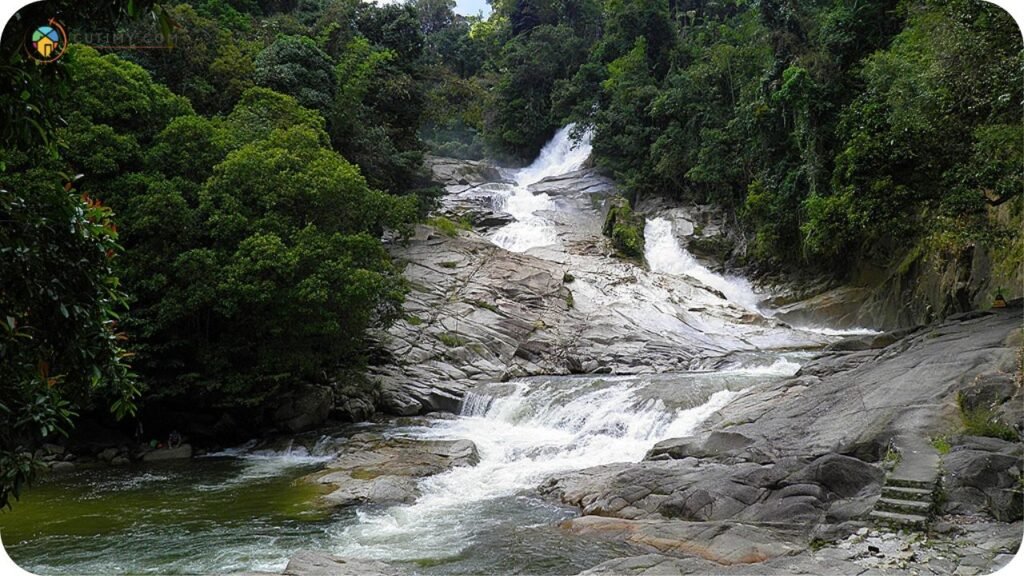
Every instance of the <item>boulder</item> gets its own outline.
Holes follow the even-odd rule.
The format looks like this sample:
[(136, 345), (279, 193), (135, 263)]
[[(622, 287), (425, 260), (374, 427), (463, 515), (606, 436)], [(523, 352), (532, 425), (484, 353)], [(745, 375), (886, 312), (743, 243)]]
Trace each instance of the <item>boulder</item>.
[(619, 540), (653, 553), (665, 553), (681, 556), (692, 556), (721, 565), (760, 563), (772, 558), (791, 554), (801, 548), (798, 544), (777, 531), (744, 524), (717, 522), (698, 522), (639, 520), (627, 520), (594, 516), (585, 516), (564, 522), (562, 526), (575, 534)]
[(323, 423), (327, 418), (333, 406), (334, 400), (333, 392), (331, 387), (308, 384), (299, 387), (281, 399), (278, 407), (272, 415), (273, 422), (278, 426), (291, 432), (297, 432), (309, 430)]
[(412, 502), (419, 496), (418, 482), (421, 478), (434, 475), (457, 466), (470, 466), (480, 462), (476, 446), (469, 440), (431, 441), (400, 438), (387, 438), (374, 434), (357, 434), (344, 445), (344, 452), (318, 472), (305, 477), (303, 481), (321, 485), (331, 491), (320, 499), (321, 505), (328, 507), (343, 507), (370, 503), (383, 505)]
[(988, 372), (980, 374), (967, 386), (959, 392), (958, 399), (962, 408), (966, 411), (981, 409), (986, 410), (993, 410), (1010, 400), (1019, 390), (1012, 373), (1001, 372)]
[(737, 456), (754, 441), (744, 435), (730, 432), (715, 431), (704, 437), (700, 438), (693, 437), (669, 439), (657, 443), (648, 453), (645, 459), (654, 460), (667, 458), (676, 459), (681, 459), (689, 457), (706, 458), (717, 458)]
[(318, 551), (301, 551), (291, 558), (282, 574), (284, 576), (397, 576), (398, 572), (382, 562), (373, 560), (345, 558)]
[(44, 453), (51, 455), (57, 456), (61, 456), (65, 454), (65, 447), (60, 445), (49, 443), (44, 443), (41, 448)]
[(49, 468), (51, 472), (68, 472), (72, 471), (77, 467), (74, 463), (63, 461), (56, 461), (50, 464)]
[(789, 526), (798, 530), (811, 530), (816, 524), (845, 521), (870, 511), (869, 498), (879, 492), (883, 473), (879, 467), (853, 458), (836, 454), (827, 454), (814, 459), (786, 458), (774, 462), (762, 463), (728, 459), (724, 461), (692, 457), (600, 466), (553, 477), (540, 487), (541, 492), (578, 507), (585, 514), (631, 519), (649, 519), (668, 518), (686, 521), (745, 521)]
[(110, 447), (112, 448), (107, 448), (101, 451), (97, 456), (100, 460), (105, 462), (109, 462), (118, 455), (119, 452), (117, 448)]
[(789, 481), (807, 480), (819, 485), (840, 498), (849, 498), (866, 495), (866, 493), (877, 493), (880, 489), (884, 474), (880, 467), (867, 463), (852, 457), (835, 454), (827, 454), (814, 460), (805, 468), (788, 479)]
[(192, 457), (192, 447), (188, 444), (183, 444), (175, 448), (166, 448), (156, 449), (145, 453), (142, 457), (143, 461), (149, 462), (188, 459)]
[(946, 498), (942, 510), (951, 513), (987, 513), (999, 521), (1010, 522), (1021, 520), (1024, 515), (1024, 503), (1021, 491), (1021, 478), (1024, 468), (1020, 444), (992, 438), (981, 438), (967, 437), (942, 458), (943, 479), (942, 483)]

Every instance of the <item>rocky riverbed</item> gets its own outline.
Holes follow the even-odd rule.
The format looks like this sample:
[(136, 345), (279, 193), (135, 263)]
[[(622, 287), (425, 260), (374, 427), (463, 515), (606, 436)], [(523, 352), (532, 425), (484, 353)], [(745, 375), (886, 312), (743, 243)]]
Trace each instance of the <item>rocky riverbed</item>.
[[(365, 416), (376, 410), (395, 418), (333, 434), (312, 434), (301, 448), (257, 445), (210, 460), (209, 494), (223, 494), (255, 479), (301, 493), (317, 524), (287, 524), (283, 532), (305, 534), (277, 551), (232, 548), (231, 562), (202, 565), (244, 567), (247, 556), (290, 576), (482, 573), (611, 574), (978, 574), (990, 572), (1012, 559), (1021, 542), (1024, 403), (1021, 390), (1022, 312), (1019, 307), (952, 316), (941, 322), (884, 332), (853, 328), (862, 291), (829, 283), (757, 288), (725, 271), (730, 245), (744, 242), (722, 214), (705, 207), (639, 203), (646, 242), (644, 259), (622, 258), (602, 234), (603, 215), (617, 192), (614, 183), (590, 168), (563, 142), (535, 165), (516, 172), (477, 162), (430, 159), (435, 178), (448, 190), (433, 224), (418, 226), (413, 237), (389, 244), (410, 285), (404, 319), (379, 334), (370, 374), (380, 390), (361, 398), (319, 387), (280, 404), (280, 431), (296, 432), (318, 426), (333, 415)], [(295, 478), (279, 475), (279, 454), (286, 454)], [(237, 523), (228, 534), (242, 543), (246, 524)], [(126, 456), (117, 450), (97, 456), (100, 462)]]

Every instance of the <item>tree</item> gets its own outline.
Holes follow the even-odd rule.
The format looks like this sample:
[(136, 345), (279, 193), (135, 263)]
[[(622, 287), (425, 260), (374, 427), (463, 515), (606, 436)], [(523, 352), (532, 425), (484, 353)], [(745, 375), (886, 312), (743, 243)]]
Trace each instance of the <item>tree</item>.
[(254, 60), (254, 77), (256, 84), (294, 97), (300, 105), (325, 113), (329, 109), (335, 93), (337, 81), (331, 60), (309, 37), (283, 36), (259, 53)]

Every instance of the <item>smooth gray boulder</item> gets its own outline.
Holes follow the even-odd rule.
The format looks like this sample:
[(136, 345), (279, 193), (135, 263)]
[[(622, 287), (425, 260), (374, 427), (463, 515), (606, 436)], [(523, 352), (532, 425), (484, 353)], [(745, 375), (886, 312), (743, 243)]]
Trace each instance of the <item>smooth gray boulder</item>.
[(859, 509), (864, 516), (870, 510), (869, 499), (879, 491), (883, 473), (879, 467), (847, 456), (828, 454), (813, 460), (790, 458), (767, 464), (752, 462), (722, 463), (690, 457), (679, 460), (663, 460), (607, 465), (555, 476), (540, 487), (541, 492), (568, 504), (578, 506), (584, 514), (629, 519), (677, 519), (687, 521), (736, 521), (772, 524), (803, 532), (811, 532), (817, 524), (827, 522), (830, 515), (840, 521), (846, 521)]
[(469, 440), (433, 441), (383, 437), (375, 434), (359, 434), (349, 439), (340, 455), (321, 470), (305, 477), (303, 481), (323, 486), (328, 492), (320, 498), (320, 505), (327, 507), (343, 507), (365, 504), (388, 504), (411, 503), (419, 496), (418, 482), (422, 478), (440, 473), (458, 466), (471, 466), (480, 462), (476, 446)]
[(1021, 480), (1024, 473), (1024, 460), (1020, 443), (991, 438), (965, 437), (942, 458), (943, 479), (942, 484), (945, 496), (943, 511), (949, 513), (987, 513), (997, 520), (1010, 523), (1024, 518), (1024, 503)]

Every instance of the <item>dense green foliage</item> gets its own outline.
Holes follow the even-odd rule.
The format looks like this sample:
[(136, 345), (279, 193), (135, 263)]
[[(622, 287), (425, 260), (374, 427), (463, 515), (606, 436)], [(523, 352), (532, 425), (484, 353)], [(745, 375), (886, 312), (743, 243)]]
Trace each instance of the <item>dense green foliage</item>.
[(144, 406), (176, 406), (197, 412), (241, 406), (257, 417), (282, 394), (307, 382), (323, 382), (364, 362), (367, 329), (386, 326), (399, 316), (405, 286), (379, 238), (388, 230), (400, 236), (426, 208), (418, 134), (427, 87), (423, 80), (422, 35), (416, 13), (404, 7), (378, 7), (353, 1), (261, 3), (201, 1), (158, 8), (147, 2), (46, 3), (24, 10), (14, 27), (32, 27), (55, 15), (68, 27), (102, 25), (136, 34), (170, 33), (167, 48), (106, 53), (74, 44), (58, 62), (40, 66), (28, 60), (20, 43), (24, 31), (5, 36), (2, 105), (5, 111), (0, 156), (0, 325), (4, 326), (0, 340), (0, 506), (35, 476), (32, 447), (71, 428), (75, 414), (134, 413), (137, 398)]
[[(76, 412), (131, 414), (136, 403), (200, 411), (241, 408), (258, 415), (284, 393), (308, 382), (322, 383), (365, 362), (367, 331), (397, 319), (405, 287), (380, 240), (385, 233), (399, 237), (429, 210), (437, 194), (424, 177), (423, 153), (525, 162), (566, 122), (593, 133), (594, 163), (618, 179), (632, 202), (654, 194), (714, 203), (734, 213), (750, 237), (735, 253), (766, 269), (819, 269), (848, 275), (864, 265), (890, 267), (930, 249), (954, 256), (979, 243), (993, 250), (995, 271), (1009, 278), (1023, 258), (1024, 82), (1020, 32), (1002, 10), (977, 0), (495, 0), (490, 18), (456, 16), (453, 0), (422, 0), (380, 5), (354, 0), (194, 0), (157, 6), (145, 0), (49, 1), (26, 7), (4, 38), (0, 85), (0, 327), (0, 506), (33, 476), (29, 447), (69, 427)], [(20, 43), (26, 32), (54, 15), (70, 28), (86, 24), (141, 35), (164, 34), (165, 49), (102, 51), (77, 45), (53, 65), (32, 64)], [(643, 225), (626, 200), (611, 212), (607, 233), (624, 256), (643, 257)]]
[[(0, 109), (3, 121), (0, 131), (0, 408), (0, 509), (7, 506), (35, 476), (40, 466), (31, 449), (44, 439), (66, 435), (77, 412), (84, 409), (110, 410), (118, 418), (134, 413), (138, 388), (124, 343), (125, 336), (118, 324), (126, 298), (115, 270), (119, 259), (118, 232), (110, 208), (74, 188), (79, 179), (62, 158), (55, 131), (60, 121), (53, 109), (55, 101), (68, 96), (67, 71), (61, 65), (37, 66), (23, 58), (20, 41), (28, 30), (56, 14), (70, 25), (85, 20), (110, 23), (150, 8), (149, 2), (136, 2), (130, 11), (119, 5), (102, 3), (82, 8), (69, 1), (31, 4), (5, 30), (3, 48), (4, 65), (0, 67)], [(114, 147), (123, 144), (109, 134), (98, 134), (96, 142)]]
[[(470, 34), (486, 44), (477, 83), (494, 87), (484, 100), (489, 111), (480, 124), (493, 151), (529, 160), (558, 126), (574, 120), (580, 129), (591, 128), (596, 161), (626, 186), (633, 200), (653, 193), (709, 201), (735, 211), (752, 235), (746, 252), (752, 262), (773, 267), (814, 267), (846, 274), (856, 261), (887, 265), (921, 242), (951, 254), (979, 242), (1019, 252), (1022, 176), (1022, 66), (1020, 33), (1011, 18), (995, 6), (975, 0), (761, 1), (578, 0), (510, 0), (495, 2), (491, 19), (474, 24)], [(997, 214), (991, 206), (1012, 202)]]

